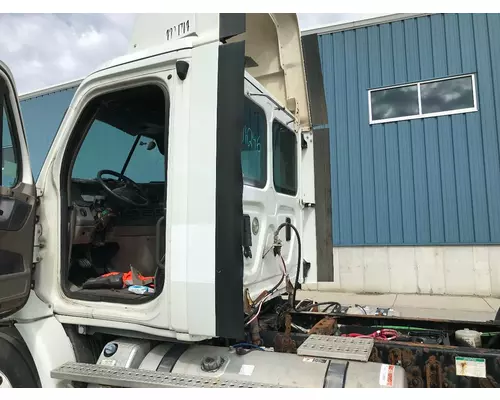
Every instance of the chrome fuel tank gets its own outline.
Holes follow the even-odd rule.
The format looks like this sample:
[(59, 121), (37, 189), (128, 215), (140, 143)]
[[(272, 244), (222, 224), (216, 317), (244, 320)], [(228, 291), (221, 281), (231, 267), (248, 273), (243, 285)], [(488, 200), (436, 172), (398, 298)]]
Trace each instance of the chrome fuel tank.
[(161, 364), (166, 363), (174, 367), (166, 367), (173, 373), (202, 377), (215, 377), (235, 381), (247, 381), (263, 384), (272, 384), (284, 387), (313, 388), (376, 388), (383, 387), (402, 388), (407, 387), (405, 372), (402, 367), (370, 362), (361, 362), (299, 356), (295, 354), (280, 353), (256, 350), (240, 355), (233, 349), (222, 347), (199, 345), (191, 345), (184, 350), (175, 363), (166, 355), (156, 370), (166, 370)]
[(171, 343), (165, 342), (151, 348), (152, 343), (141, 339), (121, 338), (107, 344), (103, 350), (97, 364), (114, 368), (121, 368), (120, 373), (127, 369), (133, 370), (152, 371), (163, 374), (168, 378), (169, 374), (174, 376), (206, 379), (207, 384), (222, 382), (239, 382), (243, 387), (264, 385), (282, 387), (311, 388), (404, 388), (408, 385), (403, 367), (371, 362), (355, 361), (333, 358), (327, 358), (272, 352), (255, 349), (244, 351), (232, 348), (204, 345)]

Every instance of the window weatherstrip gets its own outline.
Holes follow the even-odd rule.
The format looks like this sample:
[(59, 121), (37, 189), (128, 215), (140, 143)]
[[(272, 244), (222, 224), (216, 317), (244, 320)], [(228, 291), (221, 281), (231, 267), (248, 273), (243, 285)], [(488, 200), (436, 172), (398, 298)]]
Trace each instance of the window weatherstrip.
[(476, 82), (476, 78), (475, 74), (470, 74), (470, 75), (472, 79), (472, 83), (473, 97), (474, 107), (473, 107), (476, 111), (478, 110), (477, 95)]
[(422, 107), (421, 90), (421, 82), (417, 83), (417, 89), (418, 107), (418, 114), (419, 116), (423, 115), (422, 111)]
[(0, 84), (0, 169), (0, 187), (2, 186), (3, 182), (3, 171), (4, 165), (3, 154), (4, 150), (3, 143), (3, 126), (4, 124), (3, 119), (8, 117), (5, 115), (4, 117), (4, 93)]
[[(295, 131), (291, 129), (283, 122), (277, 118), (273, 118), (271, 125), (272, 156), (272, 181), (273, 187), (276, 193), (282, 195), (293, 197), (297, 197), (299, 194), (299, 173), (298, 169), (299, 161), (298, 147), (298, 143), (300, 143), (300, 139), (299, 135)], [(278, 188), (275, 181), (275, 167), (274, 163), (275, 159), (274, 154), (275, 149), (274, 146), (274, 134), (275, 136), (274, 125), (276, 123), (285, 129), (293, 135), (295, 142), (295, 150), (294, 154), (295, 160), (295, 189), (293, 192), (282, 187)]]
[(371, 95), (372, 91), (370, 89), (368, 92), (368, 101), (369, 119), (369, 123), (372, 124), (372, 102)]

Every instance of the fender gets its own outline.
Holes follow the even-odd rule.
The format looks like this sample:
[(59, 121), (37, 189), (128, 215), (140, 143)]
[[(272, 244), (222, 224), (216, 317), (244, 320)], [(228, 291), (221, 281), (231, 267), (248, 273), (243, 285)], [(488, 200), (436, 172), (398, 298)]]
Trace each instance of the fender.
[(36, 367), (42, 388), (48, 388), (65, 387), (62, 381), (51, 378), (50, 374), (52, 370), (67, 362), (76, 362), (74, 350), (70, 340), (65, 331), (63, 326), (52, 314), (47, 312), (50, 307), (39, 299), (32, 290), (27, 304), (22, 310), (13, 316), (16, 321), (14, 325), (22, 337), (30, 352)]
[(62, 381), (51, 378), (50, 373), (52, 370), (67, 362), (76, 361), (72, 345), (62, 326), (54, 316), (31, 322), (23, 323), (16, 323), (15, 326), (23, 338), (32, 356), (36, 366), (40, 380), (42, 388), (48, 388), (65, 387)]

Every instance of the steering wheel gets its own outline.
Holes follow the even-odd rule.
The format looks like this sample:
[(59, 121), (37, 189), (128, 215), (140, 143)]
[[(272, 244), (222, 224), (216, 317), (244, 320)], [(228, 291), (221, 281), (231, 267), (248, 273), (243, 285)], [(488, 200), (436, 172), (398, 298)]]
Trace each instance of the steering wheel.
[[(138, 207), (146, 207), (150, 202), (145, 192), (134, 181), (122, 174), (111, 170), (100, 170), (97, 175), (97, 180), (101, 185), (105, 191), (121, 202)], [(102, 177), (104, 175), (111, 175), (117, 178), (117, 185), (121, 180), (121, 184), (114, 189), (111, 189), (105, 182)]]

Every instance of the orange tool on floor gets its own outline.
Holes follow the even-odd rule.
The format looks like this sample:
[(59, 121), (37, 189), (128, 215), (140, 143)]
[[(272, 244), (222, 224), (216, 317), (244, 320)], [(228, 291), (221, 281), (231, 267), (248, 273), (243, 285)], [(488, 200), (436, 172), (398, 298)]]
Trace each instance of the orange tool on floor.
[(83, 289), (119, 289), (126, 288), (133, 285), (137, 285), (154, 287), (154, 277), (145, 277), (137, 271), (130, 265), (130, 271), (125, 273), (121, 272), (111, 272), (100, 276), (96, 278), (92, 278), (86, 281), (83, 285)]

